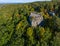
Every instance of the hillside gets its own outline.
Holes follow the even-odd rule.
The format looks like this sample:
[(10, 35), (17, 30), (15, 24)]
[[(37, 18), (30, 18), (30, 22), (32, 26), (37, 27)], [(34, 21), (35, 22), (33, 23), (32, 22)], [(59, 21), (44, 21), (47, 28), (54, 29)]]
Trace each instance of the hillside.
[[(60, 4), (59, 6), (60, 3), (54, 2), (32, 2), (34, 3), (29, 3), (21, 4), (17, 3), (19, 4), (0, 4), (0, 46), (60, 46), (60, 35), (59, 37), (60, 31)], [(32, 12), (36, 12), (42, 15), (44, 20), (43, 21), (43, 26), (36, 25), (38, 26), (35, 27), (31, 26), (31, 25), (28, 19), (29, 19), (29, 17)]]

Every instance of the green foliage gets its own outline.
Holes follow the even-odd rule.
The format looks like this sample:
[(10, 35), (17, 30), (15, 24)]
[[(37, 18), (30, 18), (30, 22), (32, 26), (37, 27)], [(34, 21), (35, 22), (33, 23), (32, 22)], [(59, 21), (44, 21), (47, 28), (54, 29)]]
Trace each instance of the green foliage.
[(59, 31), (60, 29), (60, 18), (56, 16), (56, 24)]
[[(0, 46), (1, 46), (5, 44), (9, 41), (12, 35), (14, 30), (14, 23), (10, 21), (12, 21), (4, 17), (4, 18), (2, 18), (3, 15), (0, 18), (2, 18), (2, 21), (0, 21)], [(1, 19), (0, 19), (1, 20)]]
[(56, 32), (56, 37), (55, 35), (52, 42), (52, 46), (60, 46), (60, 32)]
[[(1, 6), (4, 6), (0, 8), (0, 46), (60, 46), (60, 35), (59, 37), (60, 33), (60, 20), (59, 22), (60, 18), (60, 17), (58, 17), (60, 13), (59, 14), (60, 11), (58, 10), (59, 8), (59, 4), (58, 3), (56, 4), (55, 2), (51, 3), (53, 2), (45, 2), (47, 3), (43, 2), (42, 3), (40, 2), (33, 2), (35, 3), (21, 4), (6, 4)], [(42, 17), (43, 15), (44, 21), (44, 25), (42, 26), (32, 27), (28, 22), (28, 18), (31, 12), (34, 12), (41, 13)], [(54, 15), (56, 16), (50, 16), (48, 12), (49, 10), (52, 11), (55, 9), (57, 12), (59, 12)], [(56, 6), (54, 9), (53, 5), (56, 5)]]

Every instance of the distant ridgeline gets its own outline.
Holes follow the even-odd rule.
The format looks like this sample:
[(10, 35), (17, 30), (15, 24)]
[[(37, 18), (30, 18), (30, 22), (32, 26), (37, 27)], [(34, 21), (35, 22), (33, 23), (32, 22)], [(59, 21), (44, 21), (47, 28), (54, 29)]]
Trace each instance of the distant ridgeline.
[(50, 0), (53, 1), (60, 2), (60, 0)]

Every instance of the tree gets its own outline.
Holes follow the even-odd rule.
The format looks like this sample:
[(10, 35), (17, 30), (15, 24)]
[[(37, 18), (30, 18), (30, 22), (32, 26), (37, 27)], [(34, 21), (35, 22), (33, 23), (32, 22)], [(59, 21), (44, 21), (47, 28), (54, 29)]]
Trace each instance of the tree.
[(52, 33), (51, 33), (49, 28), (45, 28), (45, 30), (43, 27), (39, 27), (39, 31), (38, 29), (39, 33), (40, 40), (39, 38), (40, 44), (42, 46), (48, 46), (49, 44), (49, 39), (51, 39), (51, 37)]
[(53, 41), (50, 42), (52, 42), (52, 46), (60, 46), (60, 39), (59, 35), (60, 37), (60, 32), (56, 32), (56, 37), (55, 35)]
[(60, 18), (56, 16), (56, 25), (58, 29), (59, 31), (60, 29), (60, 20), (59, 22)]
[[(1, 20), (1, 18), (4, 20), (1, 21), (0, 22), (0, 28), (1, 26), (0, 31), (0, 46), (2, 46), (6, 44), (7, 44), (7, 43), (10, 39), (13, 33), (14, 29), (14, 23), (10, 21), (13, 20), (9, 18), (5, 18), (3, 15), (1, 16), (0, 16), (0, 20)], [(4, 18), (3, 18), (3, 17), (4, 17)]]

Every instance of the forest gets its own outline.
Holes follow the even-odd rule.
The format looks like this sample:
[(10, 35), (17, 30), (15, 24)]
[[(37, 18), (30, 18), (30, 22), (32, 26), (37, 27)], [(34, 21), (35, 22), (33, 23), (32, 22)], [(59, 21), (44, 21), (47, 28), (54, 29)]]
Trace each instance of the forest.
[[(32, 2), (32, 3), (18, 4), (20, 3), (16, 4), (0, 4), (0, 46), (60, 46), (60, 2)], [(39, 26), (39, 25), (35, 27), (31, 26), (28, 20), (29, 15), (30, 17), (31, 12), (34, 12), (41, 13), (43, 17), (44, 21), (44, 22), (43, 26)]]

